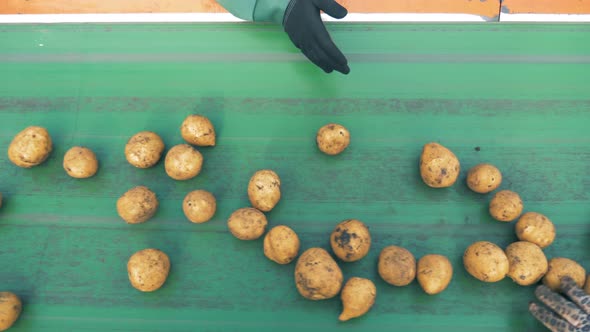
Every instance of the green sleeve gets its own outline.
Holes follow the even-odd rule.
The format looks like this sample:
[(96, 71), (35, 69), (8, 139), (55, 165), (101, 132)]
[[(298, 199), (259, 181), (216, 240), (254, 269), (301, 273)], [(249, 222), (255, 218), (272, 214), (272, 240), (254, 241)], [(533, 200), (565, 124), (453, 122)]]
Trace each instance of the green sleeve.
[(234, 15), (244, 20), (260, 22), (273, 22), (278, 24), (282, 24), (284, 14), (290, 0), (217, 0), (225, 9)]

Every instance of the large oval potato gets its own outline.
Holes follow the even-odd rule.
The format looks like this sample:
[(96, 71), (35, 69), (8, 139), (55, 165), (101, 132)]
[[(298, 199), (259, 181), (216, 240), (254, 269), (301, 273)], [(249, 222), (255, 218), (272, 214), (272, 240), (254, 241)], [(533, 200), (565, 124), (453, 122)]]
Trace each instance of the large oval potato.
[(523, 203), (521, 197), (516, 193), (512, 191), (508, 190), (503, 190), (496, 193), (490, 202), (489, 207), (489, 212), (491, 216), (495, 219), (499, 221), (506, 222), (510, 222), (514, 220), (520, 216), (523, 210)]
[(542, 214), (534, 212), (527, 212), (521, 216), (515, 226), (516, 236), (522, 241), (527, 241), (536, 244), (541, 248), (545, 248), (552, 244), (556, 236), (556, 232), (555, 227), (551, 220)]
[(460, 162), (454, 153), (447, 148), (437, 143), (432, 142), (424, 145), (420, 159), (420, 173), (424, 183), (433, 188), (443, 188), (452, 186), (456, 181), (460, 173)]
[(142, 223), (148, 220), (154, 216), (159, 206), (159, 203), (156, 194), (148, 188), (144, 186), (138, 186), (131, 189), (120, 197), (117, 202), (117, 211), (120, 217), (127, 223), (132, 224)]
[(509, 262), (507, 256), (501, 248), (490, 242), (484, 241), (480, 241), (474, 243), (468, 247), (464, 253), (463, 258), (464, 265), (468, 273), (477, 279), (486, 282), (496, 282), (505, 278), (509, 271)]
[(94, 152), (88, 148), (84, 147), (76, 146), (68, 150), (64, 156), (63, 167), (67, 174), (71, 177), (81, 179), (93, 177), (97, 172), (99, 167), (97, 158)]
[(316, 142), (319, 149), (324, 153), (330, 155), (336, 155), (341, 153), (349, 146), (350, 142), (350, 132), (343, 126), (339, 124), (330, 123), (321, 127), (318, 131), (316, 137)]
[(378, 273), (384, 281), (395, 286), (405, 286), (411, 283), (416, 278), (416, 261), (412, 253), (404, 248), (396, 246), (387, 246), (381, 252), (378, 261)]
[(502, 175), (499, 169), (493, 165), (484, 163), (485, 164), (479, 164), (471, 168), (468, 173), (467, 178), (467, 184), (469, 188), (473, 191), (477, 193), (485, 194), (491, 192), (495, 190), (501, 185), (502, 179)]
[(171, 148), (168, 152), (165, 158), (165, 172), (173, 179), (182, 181), (191, 179), (198, 175), (201, 171), (203, 163), (203, 157), (201, 153), (188, 144), (180, 144)]
[(210, 120), (206, 117), (202, 115), (190, 115), (185, 118), (182, 124), (180, 129), (182, 138), (187, 142), (194, 145), (201, 146), (216, 146), (216, 135), (214, 127)]
[(361, 316), (368, 312), (375, 303), (376, 295), (376, 287), (372, 281), (364, 278), (352, 277), (347, 281), (342, 290), (341, 297), (343, 306), (343, 310), (339, 317), (339, 321), (344, 321)]
[(335, 255), (342, 260), (346, 262), (351, 262), (360, 260), (368, 254), (371, 244), (371, 237), (368, 228), (361, 221), (354, 219), (349, 219), (338, 224), (333, 231), (330, 238), (331, 246)]
[(160, 159), (165, 148), (165, 145), (160, 136), (153, 132), (149, 131), (142, 131), (132, 136), (128, 141), (125, 147), (125, 155), (128, 162), (135, 167), (144, 169), (149, 168), (157, 164)]
[(253, 240), (257, 239), (264, 234), (268, 223), (265, 215), (260, 211), (254, 208), (242, 208), (233, 212), (228, 219), (228, 227), (233, 236), (241, 240)]
[(572, 278), (581, 289), (584, 285), (586, 278), (586, 271), (582, 266), (575, 261), (567, 258), (559, 257), (551, 259), (548, 264), (548, 270), (543, 279), (543, 283), (548, 287), (556, 291), (560, 289), (561, 283), (561, 279), (566, 276), (568, 276)]
[(271, 170), (258, 170), (251, 178), (248, 185), (248, 197), (253, 207), (261, 211), (267, 212), (272, 210), (280, 200), (281, 196), (281, 181), (277, 173)]
[(11, 142), (8, 149), (8, 157), (11, 162), (17, 166), (25, 168), (30, 168), (39, 165), (45, 161), (53, 150), (53, 144), (49, 133), (45, 128), (37, 126), (30, 126), (18, 133)]
[(19, 317), (21, 313), (22, 309), (22, 303), (18, 296), (13, 293), (9, 292), (0, 292), (0, 331), (4, 331), (12, 327)]
[(336, 262), (327, 251), (321, 248), (310, 248), (303, 253), (299, 258), (295, 268), (295, 282), (298, 292), (304, 297), (311, 300), (322, 300), (335, 297), (341, 291), (343, 280), (343, 275), (341, 270)]
[(446, 289), (450, 283), (452, 278), (453, 272), (452, 264), (447, 257), (440, 255), (430, 254), (422, 257), (417, 264), (417, 278), (420, 285), (427, 294), (432, 295), (440, 293)]
[(157, 249), (150, 248), (139, 251), (132, 255), (129, 260), (127, 265), (128, 275), (131, 285), (135, 288), (143, 292), (152, 292), (162, 287), (168, 276), (170, 269), (170, 261), (168, 256), (163, 252)]
[(546, 257), (540, 247), (533, 243), (522, 241), (521, 241), (510, 244), (505, 251), (509, 261), (509, 271), (508, 276), (516, 283), (523, 286), (528, 286), (536, 283), (544, 276), (548, 269), (548, 262)]
[(263, 244), (264, 253), (267, 258), (279, 264), (287, 264), (294, 260), (297, 256), (300, 248), (300, 241), (296, 233), (289, 227), (283, 225), (279, 225), (272, 228), (265, 236)]

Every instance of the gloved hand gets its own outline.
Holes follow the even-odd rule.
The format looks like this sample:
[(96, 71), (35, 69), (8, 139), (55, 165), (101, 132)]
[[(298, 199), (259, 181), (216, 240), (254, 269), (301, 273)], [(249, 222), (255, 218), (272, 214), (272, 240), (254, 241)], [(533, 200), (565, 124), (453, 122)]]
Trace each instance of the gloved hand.
[(294, 45), (300, 49), (307, 58), (327, 73), (329, 73), (335, 70), (347, 75), (350, 71), (345, 57), (333, 42), (320, 17), (320, 9), (333, 18), (341, 19), (347, 15), (347, 10), (334, 0), (291, 0), (285, 12), (283, 23), (284, 28)]
[(539, 300), (549, 307), (551, 310), (532, 302), (529, 306), (529, 310), (537, 320), (541, 322), (553, 332), (572, 331), (590, 331), (590, 296), (577, 286), (573, 279), (569, 277), (563, 277), (561, 284), (561, 291), (568, 296), (570, 300), (542, 285), (536, 289), (535, 294)]

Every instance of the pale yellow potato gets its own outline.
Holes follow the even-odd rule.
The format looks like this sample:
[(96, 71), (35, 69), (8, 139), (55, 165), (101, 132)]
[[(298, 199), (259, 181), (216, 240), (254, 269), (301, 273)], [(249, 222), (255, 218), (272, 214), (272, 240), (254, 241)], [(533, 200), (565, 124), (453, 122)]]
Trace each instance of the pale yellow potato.
[(203, 223), (208, 221), (216, 214), (216, 199), (212, 193), (204, 190), (196, 190), (188, 193), (183, 200), (183, 212), (188, 220), (194, 223)]
[(64, 156), (63, 167), (68, 175), (74, 178), (82, 179), (94, 176), (98, 170), (99, 164), (96, 156), (94, 152), (88, 148), (76, 146), (68, 150)]
[(545, 248), (552, 244), (556, 236), (556, 232), (555, 227), (551, 220), (542, 214), (534, 212), (527, 212), (521, 216), (515, 226), (515, 232), (520, 241), (526, 241), (537, 244), (540, 248)]
[(165, 171), (170, 177), (176, 180), (188, 180), (193, 178), (200, 173), (203, 163), (203, 157), (201, 153), (188, 144), (180, 144), (171, 148), (168, 152), (165, 159)]
[(131, 189), (122, 195), (117, 202), (117, 211), (120, 217), (126, 222), (130, 224), (135, 224), (142, 223), (153, 217), (159, 207), (159, 203), (156, 194), (148, 188), (144, 186), (138, 186)]
[(369, 230), (363, 222), (355, 219), (349, 219), (338, 224), (333, 231), (330, 238), (331, 246), (334, 253), (337, 257), (346, 262), (358, 261), (367, 255), (371, 246), (371, 238)]
[(182, 138), (188, 143), (199, 146), (216, 146), (216, 135), (214, 127), (210, 120), (206, 117), (201, 115), (190, 115), (185, 118), (180, 129)]
[(273, 170), (258, 170), (251, 178), (248, 185), (248, 197), (253, 207), (261, 211), (268, 212), (272, 210), (278, 203), (281, 197), (281, 181), (278, 175)]
[(319, 149), (326, 154), (331, 155), (336, 155), (341, 153), (349, 146), (350, 142), (350, 132), (343, 126), (339, 124), (330, 123), (330, 124), (325, 125), (318, 130), (316, 137), (316, 142)]
[(49, 133), (45, 128), (37, 126), (30, 126), (18, 133), (11, 142), (8, 149), (8, 157), (11, 162), (17, 166), (24, 168), (30, 168), (38, 165), (44, 162), (49, 156), (53, 148), (52, 140)]
[(339, 293), (342, 287), (343, 279), (343, 275), (341, 270), (336, 262), (327, 251), (321, 248), (311, 248), (302, 253), (297, 262), (295, 269), (295, 282), (298, 292), (304, 297), (311, 300), (321, 300), (333, 298)]
[(518, 218), (521, 214), (523, 210), (523, 203), (521, 197), (516, 193), (512, 191), (508, 190), (503, 190), (496, 193), (490, 202), (489, 207), (489, 212), (491, 216), (495, 219), (499, 221), (506, 222), (510, 222)]
[(290, 228), (284, 225), (280, 225), (272, 228), (265, 236), (263, 245), (264, 251), (264, 255), (269, 259), (279, 264), (288, 264), (297, 257), (300, 247), (300, 241), (296, 233)]
[(490, 242), (484, 241), (480, 241), (474, 243), (467, 248), (463, 256), (463, 263), (468, 273), (477, 279), (486, 282), (497, 282), (505, 278), (509, 271), (509, 261), (504, 251), (500, 247)]
[(378, 261), (378, 272), (382, 279), (388, 283), (395, 286), (405, 286), (411, 283), (416, 278), (416, 261), (412, 253), (404, 248), (396, 246), (387, 246), (381, 252)]
[(511, 244), (506, 248), (505, 252), (509, 262), (509, 271), (508, 276), (516, 283), (522, 286), (529, 286), (536, 283), (547, 273), (548, 267), (548, 262), (546, 256), (538, 245), (524, 241), (519, 241)]
[(484, 163), (475, 166), (469, 170), (467, 177), (467, 184), (469, 188), (473, 191), (477, 193), (485, 194), (491, 192), (495, 190), (501, 185), (502, 181), (502, 175), (499, 169), (493, 165)]
[(132, 255), (129, 260), (127, 265), (128, 275), (131, 285), (135, 288), (143, 292), (152, 292), (162, 287), (168, 277), (170, 269), (170, 261), (168, 256), (163, 252), (157, 249), (150, 248), (139, 251)]
[(420, 159), (420, 174), (425, 184), (433, 188), (444, 188), (452, 186), (456, 181), (460, 173), (460, 162), (454, 153), (447, 148), (437, 143), (432, 142), (424, 145)]
[(582, 266), (573, 260), (561, 257), (551, 258), (548, 264), (549, 265), (548, 270), (543, 279), (543, 283), (548, 287), (556, 291), (560, 289), (561, 281), (562, 277), (568, 276), (572, 278), (580, 288), (584, 287), (586, 279), (586, 271)]
[(438, 294), (444, 291), (451, 282), (453, 274), (453, 268), (451, 263), (447, 257), (435, 254), (429, 254), (420, 258), (417, 264), (417, 279), (424, 292), (430, 295)]
[(166, 146), (160, 136), (153, 132), (149, 131), (142, 131), (132, 136), (128, 141), (125, 147), (125, 155), (128, 162), (135, 167), (144, 169), (149, 168), (157, 164), (161, 157)]
[(231, 233), (237, 238), (243, 240), (253, 240), (257, 239), (263, 235), (268, 224), (266, 216), (260, 211), (254, 208), (241, 208), (232, 213), (228, 220), (228, 227)]
[(341, 294), (341, 298), (343, 306), (343, 310), (339, 317), (339, 321), (346, 321), (350, 319), (359, 317), (367, 313), (371, 309), (375, 302), (376, 296), (376, 287), (372, 281), (364, 278), (352, 277), (347, 281), (342, 290)]
[(19, 317), (22, 311), (22, 303), (19, 297), (11, 292), (0, 292), (0, 331), (5, 331), (12, 327)]

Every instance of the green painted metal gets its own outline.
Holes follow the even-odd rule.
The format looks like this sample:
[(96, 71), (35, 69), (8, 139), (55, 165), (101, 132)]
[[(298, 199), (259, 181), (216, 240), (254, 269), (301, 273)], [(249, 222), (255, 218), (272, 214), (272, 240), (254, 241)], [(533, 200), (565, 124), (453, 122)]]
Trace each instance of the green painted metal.
[[(527, 313), (527, 303), (533, 299), (533, 287), (518, 287), (509, 280), (487, 285), (470, 277), (461, 266), (462, 251), (473, 241), (490, 240), (504, 247), (515, 240), (513, 225), (492, 221), (486, 211), (488, 197), (469, 192), (464, 184), (465, 170), (481, 161), (495, 163), (505, 174), (504, 187), (521, 193), (527, 210), (545, 213), (557, 224), (558, 240), (545, 251), (549, 257), (567, 256), (589, 267), (590, 140), (590, 25), (414, 24), (331, 25), (332, 36), (351, 60), (351, 75), (325, 75), (299, 55), (279, 28), (263, 25), (238, 24), (82, 25), (8, 25), (0, 26), (0, 147), (5, 151), (13, 135), (30, 124), (46, 126), (55, 140), (55, 152), (43, 166), (21, 170), (8, 162), (6, 152), (0, 153), (0, 190), (6, 198), (0, 213), (0, 290), (12, 290), (24, 299), (24, 313), (12, 331), (140, 330), (145, 331), (268, 330), (499, 331), (537, 331), (542, 328)], [(261, 168), (272, 168), (282, 177), (284, 198), (268, 216), (271, 225), (288, 224), (301, 236), (303, 250), (313, 246), (328, 248), (329, 233), (340, 220), (357, 217), (369, 225), (375, 242), (369, 255), (360, 262), (341, 264), (346, 277), (359, 276), (373, 278), (378, 288), (377, 303), (367, 316), (345, 323), (338, 323), (339, 299), (311, 303), (298, 295), (293, 280), (294, 264), (279, 267), (262, 256), (262, 241), (243, 242), (230, 236), (225, 221), (233, 210), (248, 205), (246, 190), (250, 174)], [(201, 175), (191, 181), (177, 182), (167, 177), (161, 163), (149, 170), (134, 169), (124, 160), (123, 150), (127, 139), (139, 130), (155, 130), (169, 146), (180, 143), (179, 124), (190, 112), (208, 115), (218, 130), (218, 147), (201, 149), (206, 161)], [(416, 283), (402, 289), (387, 285), (376, 275), (376, 258), (383, 247), (393, 244), (405, 246), (418, 257), (428, 253), (448, 254), (455, 268), (454, 280), (444, 294), (427, 297)], [(438, 140), (459, 155), (463, 170), (460, 182), (448, 190), (428, 189), (419, 178), (417, 163), (422, 144)], [(173, 271), (164, 287), (155, 293), (142, 294), (129, 286), (125, 262), (134, 251), (154, 246), (170, 254)], [(162, 205), (155, 218), (142, 225), (127, 225), (116, 216), (115, 199), (134, 185), (147, 185), (157, 193)], [(69, 179), (61, 167), (62, 154), (72, 145), (85, 145), (96, 151), (102, 165), (96, 177), (85, 180)], [(202, 187), (215, 193), (220, 207), (213, 221), (200, 225), (191, 224), (182, 215), (181, 202), (187, 192)], [(352, 133), (352, 146), (341, 156), (329, 157), (318, 152), (314, 143), (316, 129), (329, 121), (345, 124)]]

